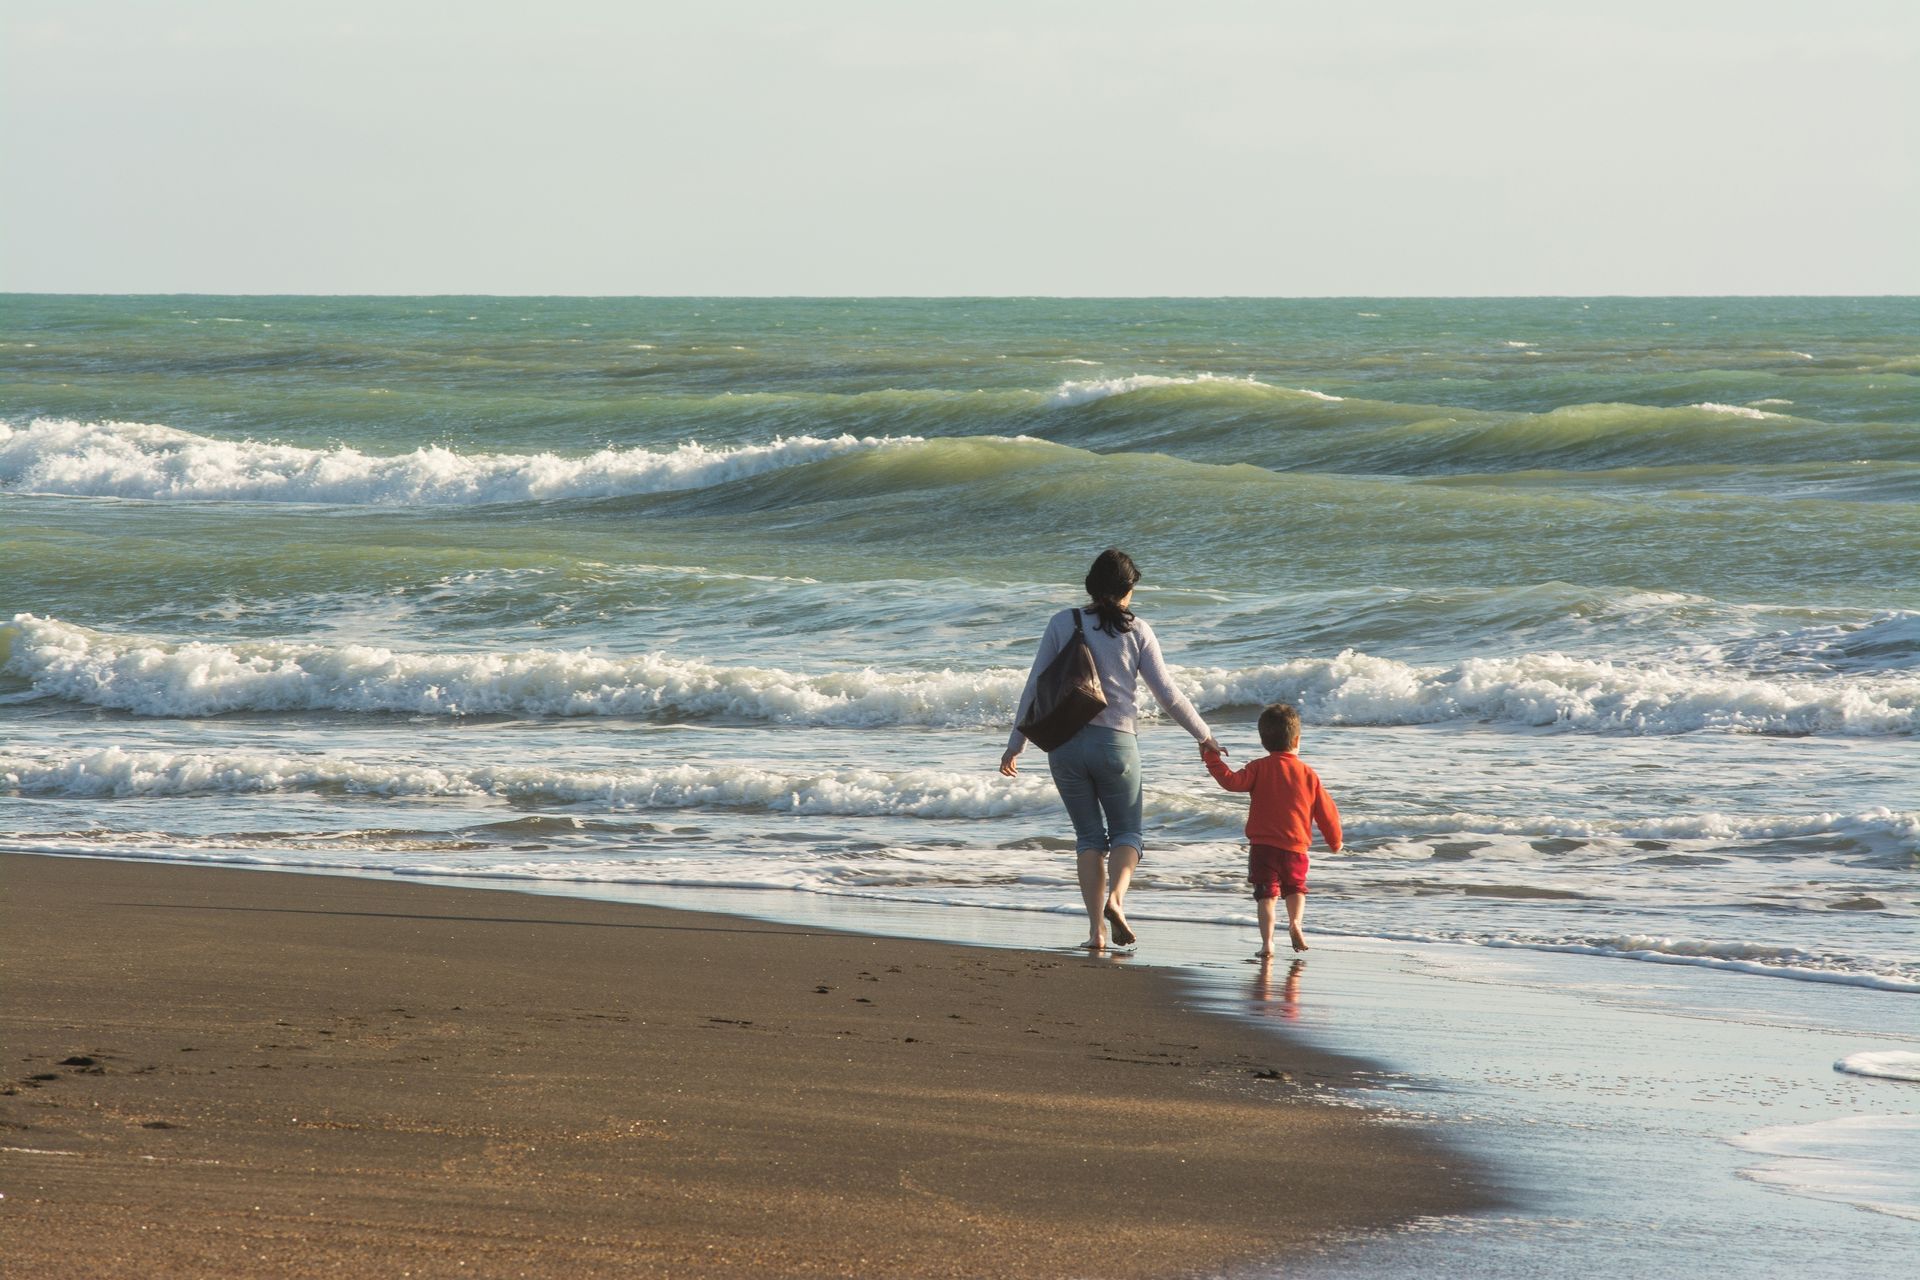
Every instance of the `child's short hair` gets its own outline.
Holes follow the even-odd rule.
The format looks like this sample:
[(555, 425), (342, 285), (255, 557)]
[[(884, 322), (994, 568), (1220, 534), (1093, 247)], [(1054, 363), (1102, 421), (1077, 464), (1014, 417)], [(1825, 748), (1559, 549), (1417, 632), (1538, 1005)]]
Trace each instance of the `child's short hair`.
[(1258, 719), (1257, 728), (1262, 745), (1270, 752), (1280, 752), (1297, 748), (1300, 739), (1301, 729), (1301, 718), (1296, 708), (1286, 703), (1276, 703), (1265, 708)]

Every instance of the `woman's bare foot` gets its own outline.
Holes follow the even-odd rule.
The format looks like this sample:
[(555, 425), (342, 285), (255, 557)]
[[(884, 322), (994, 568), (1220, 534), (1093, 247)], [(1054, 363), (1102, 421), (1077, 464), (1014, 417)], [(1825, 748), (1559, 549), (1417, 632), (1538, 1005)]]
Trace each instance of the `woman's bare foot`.
[(1112, 937), (1115, 945), (1123, 947), (1133, 946), (1137, 938), (1115, 906), (1110, 903), (1104, 909), (1104, 917), (1111, 927)]
[(1265, 964), (1270, 962), (1274, 953), (1270, 950), (1263, 950), (1256, 953), (1251, 960)]
[(1097, 938), (1091, 938), (1076, 945), (1074, 949), (1083, 950), (1094, 953), (1102, 952), (1107, 948), (1104, 940)]
[(1304, 952), (1310, 949), (1300, 925), (1289, 925), (1289, 931), (1293, 949), (1297, 952)]

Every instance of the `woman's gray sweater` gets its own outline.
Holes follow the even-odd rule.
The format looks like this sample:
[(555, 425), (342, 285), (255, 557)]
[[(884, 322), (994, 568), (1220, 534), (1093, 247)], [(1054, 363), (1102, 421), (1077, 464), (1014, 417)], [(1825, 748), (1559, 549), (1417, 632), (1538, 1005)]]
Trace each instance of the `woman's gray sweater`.
[[(1208, 726), (1177, 687), (1166, 667), (1158, 641), (1148, 623), (1136, 617), (1128, 631), (1113, 636), (1099, 629), (1097, 614), (1087, 613), (1082, 616), (1084, 631), (1100, 674), (1107, 705), (1090, 723), (1132, 733), (1137, 732), (1137, 681), (1143, 677), (1158, 704), (1199, 742), (1212, 737)], [(1073, 609), (1055, 613), (1044, 632), (1015, 716), (1015, 725), (1024, 720), (1039, 676), (1065, 646), (1073, 632)], [(1008, 741), (1008, 752), (1019, 752), (1028, 740), (1015, 727)]]

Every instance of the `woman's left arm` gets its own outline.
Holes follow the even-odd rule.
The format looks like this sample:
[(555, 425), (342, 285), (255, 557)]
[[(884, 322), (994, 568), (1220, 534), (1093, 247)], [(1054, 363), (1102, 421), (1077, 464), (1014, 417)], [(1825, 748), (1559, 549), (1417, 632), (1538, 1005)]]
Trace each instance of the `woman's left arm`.
[(1150, 627), (1141, 624), (1139, 671), (1156, 700), (1194, 739), (1204, 745), (1219, 749), (1208, 726), (1177, 686), (1167, 668), (1156, 636)]
[(1024, 721), (1033, 699), (1039, 676), (1064, 646), (1064, 636), (1059, 623), (1064, 617), (1068, 622), (1067, 630), (1071, 629), (1071, 614), (1064, 612), (1051, 619), (1042, 636), (1022, 694), (1016, 706), (1015, 722), (1000, 763), (999, 772), (1006, 776), (1016, 776), (1018, 772), (1016, 761), (1028, 741), (1017, 726)]

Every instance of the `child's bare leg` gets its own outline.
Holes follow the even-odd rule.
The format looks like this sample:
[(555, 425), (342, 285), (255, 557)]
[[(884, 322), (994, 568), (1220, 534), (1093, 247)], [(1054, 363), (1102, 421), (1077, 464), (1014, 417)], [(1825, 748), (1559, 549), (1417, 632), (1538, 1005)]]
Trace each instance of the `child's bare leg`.
[(1272, 897), (1261, 897), (1256, 900), (1261, 938), (1261, 949), (1258, 955), (1263, 958), (1271, 957), (1273, 953), (1273, 938), (1276, 921), (1276, 900)]
[(1286, 895), (1285, 901), (1287, 909), (1290, 937), (1294, 951), (1303, 952), (1309, 949), (1302, 928), (1305, 894), (1300, 892)]

